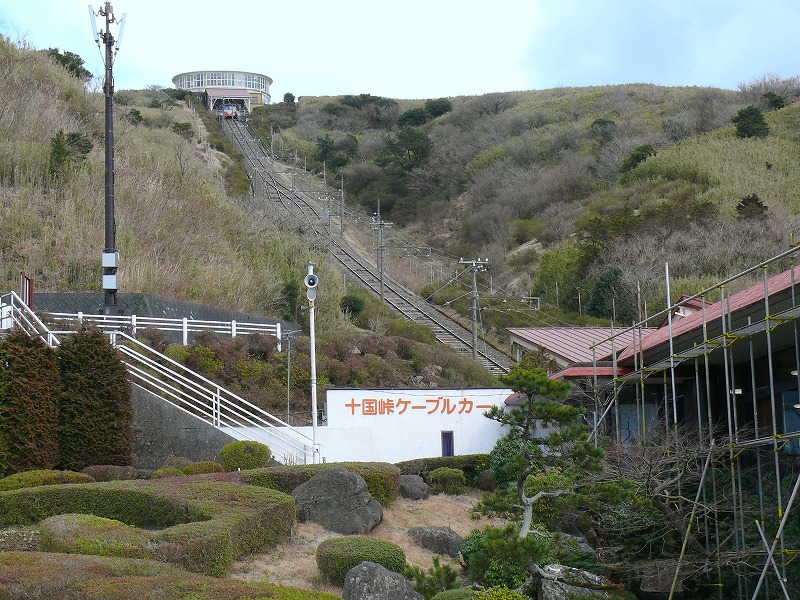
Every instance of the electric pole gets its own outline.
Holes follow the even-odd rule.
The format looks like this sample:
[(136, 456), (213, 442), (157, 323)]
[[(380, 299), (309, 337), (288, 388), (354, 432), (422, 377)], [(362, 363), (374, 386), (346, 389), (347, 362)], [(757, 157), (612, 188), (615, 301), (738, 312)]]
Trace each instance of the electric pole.
[(486, 271), (488, 268), (488, 258), (484, 259), (466, 259), (460, 258), (459, 263), (468, 265), (472, 275), (472, 309), (471, 313), (472, 329), (472, 354), (473, 360), (477, 360), (477, 309), (478, 302), (477, 275), (478, 271)]
[(95, 14), (90, 4), (89, 9), (95, 42), (100, 46), (101, 38), (105, 48), (104, 57), (105, 75), (104, 86), (105, 108), (105, 232), (104, 249), (102, 255), (104, 302), (102, 315), (118, 315), (119, 311), (117, 303), (119, 255), (116, 249), (115, 240), (114, 165), (113, 93), (114, 95), (113, 66), (114, 59), (119, 49), (120, 40), (124, 29), (125, 13), (120, 22), (119, 35), (116, 41), (111, 32), (111, 25), (118, 22), (113, 13), (113, 8), (110, 2), (105, 2), (104, 7), (99, 10), (97, 15), (105, 17), (105, 31), (97, 32)]
[(378, 200), (377, 211), (373, 217), (373, 230), (375, 230), (377, 234), (377, 257), (376, 257), (380, 280), (380, 301), (384, 302), (384, 257), (385, 247), (383, 241), (383, 231), (384, 227), (390, 227), (394, 224), (390, 222), (385, 222), (381, 220), (380, 211), (380, 200)]

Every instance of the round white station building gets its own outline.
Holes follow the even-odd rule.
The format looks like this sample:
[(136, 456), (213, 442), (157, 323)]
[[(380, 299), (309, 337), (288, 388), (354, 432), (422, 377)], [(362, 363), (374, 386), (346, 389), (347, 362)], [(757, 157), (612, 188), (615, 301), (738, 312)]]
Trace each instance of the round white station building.
[(218, 71), (204, 70), (182, 73), (173, 77), (172, 81), (176, 88), (202, 94), (207, 107), (212, 110), (220, 110), (224, 104), (236, 104), (240, 111), (247, 112), (258, 106), (270, 103), (271, 96), (268, 88), (274, 81), (269, 77), (263, 74), (240, 71)]

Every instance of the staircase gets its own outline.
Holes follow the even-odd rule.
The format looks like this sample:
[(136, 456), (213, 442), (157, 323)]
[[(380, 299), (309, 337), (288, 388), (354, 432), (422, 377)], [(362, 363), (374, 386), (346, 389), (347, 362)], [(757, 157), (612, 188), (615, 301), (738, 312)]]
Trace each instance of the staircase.
[[(194, 417), (209, 423), (232, 437), (257, 441), (268, 445), (276, 459), (286, 464), (311, 463), (319, 452), (312, 439), (273, 415), (121, 331), (106, 329), (110, 342), (120, 353), (132, 383), (156, 395), (166, 402)], [(60, 345), (58, 335), (69, 335), (69, 331), (52, 332), (15, 292), (0, 295), (0, 336), (13, 329), (21, 329), (32, 337), (37, 337), (51, 347)], [(77, 317), (74, 323), (79, 324)]]

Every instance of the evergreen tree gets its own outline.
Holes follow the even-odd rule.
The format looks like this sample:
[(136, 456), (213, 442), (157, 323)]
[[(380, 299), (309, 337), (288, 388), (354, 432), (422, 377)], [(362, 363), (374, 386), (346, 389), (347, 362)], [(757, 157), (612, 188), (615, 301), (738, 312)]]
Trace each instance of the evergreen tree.
[(740, 110), (732, 120), (736, 127), (736, 135), (741, 138), (758, 137), (766, 137), (769, 133), (769, 127), (760, 108), (756, 106), (751, 105)]

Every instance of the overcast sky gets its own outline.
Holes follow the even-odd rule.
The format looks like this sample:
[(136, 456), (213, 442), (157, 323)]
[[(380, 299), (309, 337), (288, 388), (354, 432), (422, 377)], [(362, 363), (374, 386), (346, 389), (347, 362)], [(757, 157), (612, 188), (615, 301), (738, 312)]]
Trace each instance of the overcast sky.
[[(273, 101), (280, 101), (285, 93), (314, 96), (367, 93), (395, 98), (430, 98), (504, 91), (644, 82), (670, 86), (691, 85), (732, 88), (767, 74), (787, 77), (800, 75), (800, 0), (498, 0), (494, 2), (467, 0), (404, 0), (390, 3), (373, 0), (242, 2), (205, 2), (201, 0), (119, 0), (113, 3), (116, 18), (128, 14), (115, 67), (116, 89), (139, 89), (154, 84), (172, 88), (172, 76), (192, 70), (241, 70), (266, 74), (274, 80), (271, 90)], [(102, 76), (101, 55), (93, 40), (87, 2), (72, 0), (4, 0), (0, 13), (0, 31), (13, 41), (25, 40), (33, 48), (55, 47), (80, 54), (90, 71)], [(102, 5), (94, 0), (95, 11)]]

